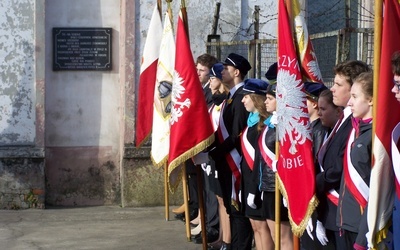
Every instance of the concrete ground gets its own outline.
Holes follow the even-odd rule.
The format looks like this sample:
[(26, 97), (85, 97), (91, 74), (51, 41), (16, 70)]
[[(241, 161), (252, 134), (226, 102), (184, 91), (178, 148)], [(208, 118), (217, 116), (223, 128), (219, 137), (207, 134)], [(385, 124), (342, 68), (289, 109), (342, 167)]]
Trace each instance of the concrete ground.
[(184, 222), (175, 219), (173, 213), (170, 213), (170, 221), (165, 221), (164, 207), (122, 208), (115, 206), (100, 206), (98, 207), (70, 208), (28, 209), (24, 210), (0, 210), (0, 249), (14, 250), (23, 250), (66, 249), (70, 250), (81, 249), (175, 249), (202, 249), (202, 245), (187, 241)]

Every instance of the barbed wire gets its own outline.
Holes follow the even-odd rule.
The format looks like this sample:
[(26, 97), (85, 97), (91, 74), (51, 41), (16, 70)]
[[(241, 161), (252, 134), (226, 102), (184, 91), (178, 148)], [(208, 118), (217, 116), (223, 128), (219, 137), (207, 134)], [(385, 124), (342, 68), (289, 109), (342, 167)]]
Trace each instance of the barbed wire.
[[(318, 20), (322, 18), (322, 21), (313, 22), (311, 27), (308, 23), (309, 28), (312, 28), (316, 33), (320, 30), (324, 31), (335, 30), (343, 28), (344, 22), (347, 21), (351, 24), (359, 21), (369, 23), (374, 23), (374, 14), (368, 9), (360, 3), (357, 3), (357, 6), (349, 9), (350, 17), (346, 18), (346, 8), (339, 5), (343, 4), (343, 0), (338, 0), (321, 9), (320, 7), (317, 12), (313, 12), (314, 8), (306, 11), (306, 16), (308, 21), (315, 19)], [(239, 37), (252, 39), (256, 33), (253, 29), (254, 25), (254, 21), (247, 27), (241, 27), (241, 26), (226, 20), (220, 17), (219, 19), (220, 23), (217, 27), (221, 35), (231, 36), (232, 40)], [(262, 14), (262, 9), (259, 12), (259, 22), (260, 26), (264, 26), (272, 22), (276, 22), (278, 18), (278, 13), (268, 14)], [(266, 37), (267, 38), (277, 38), (277, 36), (271, 33), (261, 30), (258, 34)], [(224, 26), (229, 24), (230, 28)], [(255, 12), (253, 12), (253, 18)]]

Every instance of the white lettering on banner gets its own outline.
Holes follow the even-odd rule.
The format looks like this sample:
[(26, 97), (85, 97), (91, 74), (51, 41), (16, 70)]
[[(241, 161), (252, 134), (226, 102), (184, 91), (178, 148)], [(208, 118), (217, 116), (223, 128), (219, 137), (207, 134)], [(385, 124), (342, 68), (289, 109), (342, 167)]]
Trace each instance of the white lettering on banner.
[(304, 166), (304, 162), (301, 155), (298, 156), (293, 158), (282, 158), (283, 162), (283, 167), (287, 169), (291, 169), (295, 168), (302, 167)]
[(284, 55), (280, 56), (282, 57), (279, 57), (279, 66), (282, 67), (286, 67), (290, 68), (292, 67), (294, 69), (298, 69), (298, 62), (297, 58), (292, 58), (288, 56)]

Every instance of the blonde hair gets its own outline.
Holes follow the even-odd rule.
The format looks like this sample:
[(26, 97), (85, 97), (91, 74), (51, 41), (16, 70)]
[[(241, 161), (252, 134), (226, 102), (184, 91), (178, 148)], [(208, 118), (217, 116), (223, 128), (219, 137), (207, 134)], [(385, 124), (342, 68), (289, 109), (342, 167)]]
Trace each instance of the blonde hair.
[(266, 97), (265, 95), (253, 94), (249, 94), (250, 97), (253, 102), (256, 109), (259, 112), (260, 120), (258, 123), (257, 130), (260, 131), (264, 128), (265, 124), (264, 125), (264, 121), (269, 115), (269, 113), (267, 111), (264, 103), (266, 99)]

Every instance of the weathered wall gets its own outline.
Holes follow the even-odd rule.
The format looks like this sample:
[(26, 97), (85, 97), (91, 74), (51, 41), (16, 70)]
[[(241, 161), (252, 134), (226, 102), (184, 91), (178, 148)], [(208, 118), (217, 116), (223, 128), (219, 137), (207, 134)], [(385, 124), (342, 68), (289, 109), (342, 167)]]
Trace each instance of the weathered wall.
[(0, 5), (1, 10), (0, 15), (0, 27), (1, 31), (0, 40), (0, 79), (1, 83), (0, 88), (0, 108), (1, 112), (0, 125), (0, 145), (10, 145), (33, 144), (35, 137), (35, 76), (34, 57), (35, 48), (34, 39), (34, 13), (35, 7), (33, 1), (19, 1), (17, 5), (10, 1), (3, 1)]
[(44, 0), (35, 1), (23, 0), (17, 2), (5, 0), (0, 2), (0, 205), (1, 209), (37, 207), (44, 207), (44, 193), (45, 187), (44, 166), (45, 162), (44, 157), (44, 67), (43, 61), (44, 55), (44, 17), (43, 13), (44, 7)]
[[(155, 0), (122, 0), (118, 1), (104, 0), (51, 0), (21, 1), (2, 0), (0, 4), (0, 208), (14, 208), (41, 207), (45, 204), (59, 206), (73, 206), (119, 204), (127, 206), (162, 205), (164, 201), (164, 171), (151, 165), (148, 148), (138, 150), (133, 148), (136, 107), (136, 97), (141, 56)], [(52, 71), (52, 27), (111, 27), (113, 31), (112, 71)], [(251, 20), (255, 5), (260, 5), (262, 9), (275, 9), (275, 4), (259, 0), (253, 1), (244, 0), (238, 1), (222, 0), (221, 5), (221, 17), (225, 21), (218, 24), (223, 28), (222, 40), (244, 39), (252, 34)], [(216, 1), (189, 0), (187, 4), (192, 51), (195, 58), (206, 51), (205, 44), (211, 29)], [(170, 194), (170, 204), (181, 204), (182, 192), (180, 187), (176, 194)], [(180, 1), (173, 1), (174, 24), (177, 19)], [(261, 23), (261, 30), (270, 34), (271, 25)], [(163, 0), (163, 13), (166, 9), (166, 4)]]

